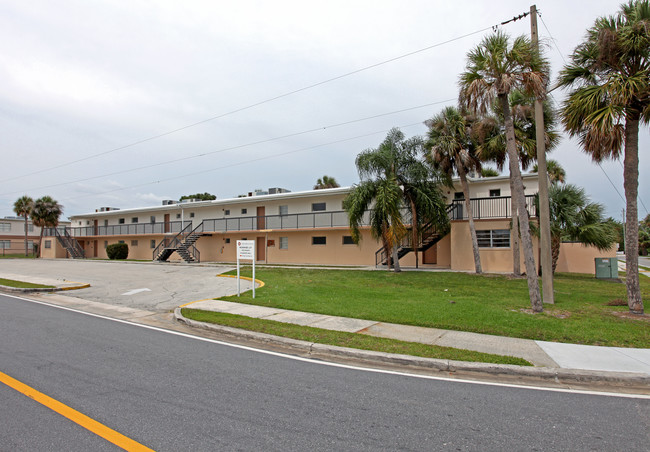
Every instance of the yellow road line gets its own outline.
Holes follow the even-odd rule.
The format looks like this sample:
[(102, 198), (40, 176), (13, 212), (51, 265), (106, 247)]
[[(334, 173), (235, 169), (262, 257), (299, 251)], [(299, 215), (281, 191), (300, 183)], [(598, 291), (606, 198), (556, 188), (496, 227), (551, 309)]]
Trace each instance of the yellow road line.
[(131, 439), (54, 399), (7, 375), (0, 371), (0, 382), (6, 385), (63, 416), (92, 432), (110, 442), (127, 451), (151, 451), (153, 450)]

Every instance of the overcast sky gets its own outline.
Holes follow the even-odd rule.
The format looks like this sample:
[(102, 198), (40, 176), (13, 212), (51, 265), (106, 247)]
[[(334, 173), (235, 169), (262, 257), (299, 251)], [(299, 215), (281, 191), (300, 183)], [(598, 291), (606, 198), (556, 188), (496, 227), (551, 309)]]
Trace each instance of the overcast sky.
[[(159, 205), (161, 200), (206, 191), (225, 199), (260, 188), (281, 187), (294, 191), (311, 189), (318, 178), (329, 174), (344, 186), (359, 182), (354, 160), (359, 151), (379, 145), (390, 127), (400, 127), (407, 137), (426, 133), (423, 123), (447, 105), (456, 105), (458, 76), (464, 68), (466, 55), (497, 24), (529, 10), (531, 2), (513, 1), (282, 1), (109, 1), (87, 0), (33, 1), (0, 0), (0, 130), (3, 168), (0, 178), (0, 216), (13, 215), (12, 204), (20, 195), (51, 195), (64, 206), (64, 216), (86, 213), (103, 206), (126, 208)], [(545, 39), (554, 77), (596, 17), (617, 12), (618, 0), (538, 0), (540, 36)], [(568, 181), (584, 187), (593, 200), (606, 204), (607, 214), (620, 219), (623, 206), (622, 165), (617, 161), (597, 166), (578, 148), (578, 143), (565, 137), (551, 156), (565, 167)], [(648, 129), (640, 129), (640, 199), (650, 207)], [(500, 27), (511, 36), (530, 33), (529, 17)], [(340, 76), (431, 46), (427, 50), (347, 76)], [(648, 214), (643, 204), (638, 204), (641, 218)], [(558, 102), (565, 95), (558, 90), (552, 94)]]

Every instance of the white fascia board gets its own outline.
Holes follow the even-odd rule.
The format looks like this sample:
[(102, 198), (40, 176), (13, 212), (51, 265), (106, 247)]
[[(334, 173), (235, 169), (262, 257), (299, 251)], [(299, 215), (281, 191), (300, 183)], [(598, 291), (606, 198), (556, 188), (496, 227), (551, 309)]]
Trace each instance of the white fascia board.
[(320, 198), (324, 196), (330, 196), (346, 194), (351, 191), (352, 187), (340, 187), (338, 188), (324, 189), (263, 195), (211, 200), (209, 201), (200, 201), (148, 207), (113, 210), (102, 212), (93, 212), (85, 214), (71, 216), (69, 220), (106, 217), (104, 216), (128, 215), (140, 213), (145, 214), (150, 213), (180, 211), (182, 205), (183, 209), (194, 208), (204, 208), (242, 204), (257, 204), (268, 201), (287, 199), (287, 200), (313, 197), (314, 198)]

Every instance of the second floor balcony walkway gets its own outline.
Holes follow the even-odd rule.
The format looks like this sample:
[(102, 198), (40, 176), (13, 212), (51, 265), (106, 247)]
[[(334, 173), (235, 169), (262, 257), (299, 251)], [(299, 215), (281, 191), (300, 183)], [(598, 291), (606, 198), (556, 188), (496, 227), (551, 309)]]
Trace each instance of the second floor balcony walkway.
[[(349, 228), (348, 217), (346, 211), (332, 211), (279, 215), (253, 216), (211, 219), (203, 219), (203, 232), (216, 232), (221, 233), (243, 231), (268, 230), (291, 230), (312, 229)], [(177, 234), (192, 221), (168, 221), (170, 222), (141, 223), (110, 225), (93, 225), (82, 227), (72, 227), (58, 228), (62, 233), (65, 228), (72, 237), (91, 237), (157, 235)], [(502, 219), (511, 217), (510, 197), (492, 197), (488, 198), (474, 198), (470, 200), (474, 219)], [(450, 205), (448, 209), (450, 220), (468, 220), (464, 200), (455, 199)], [(530, 216), (536, 217), (536, 210), (534, 201), (535, 195), (527, 195), (526, 200), (527, 209)], [(362, 225), (369, 226), (370, 210), (364, 216)], [(50, 227), (43, 232), (47, 236), (52, 236), (54, 231)], [(409, 211), (404, 209), (407, 217)]]

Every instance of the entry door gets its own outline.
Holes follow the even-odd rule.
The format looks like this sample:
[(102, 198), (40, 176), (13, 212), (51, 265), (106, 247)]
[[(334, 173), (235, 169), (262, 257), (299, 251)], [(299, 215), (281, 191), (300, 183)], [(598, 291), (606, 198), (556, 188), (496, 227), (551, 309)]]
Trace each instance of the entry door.
[(257, 237), (256, 240), (256, 260), (259, 261), (264, 261), (265, 259), (265, 237)]
[(98, 240), (94, 240), (93, 247), (93, 257), (98, 257)]
[(265, 207), (263, 206), (258, 206), (257, 209), (257, 229), (260, 230), (265, 229)]
[(169, 233), (170, 231), (170, 214), (165, 214), (164, 217), (164, 233)]
[(97, 236), (98, 234), (98, 220), (94, 220), (94, 231), (93, 235)]

